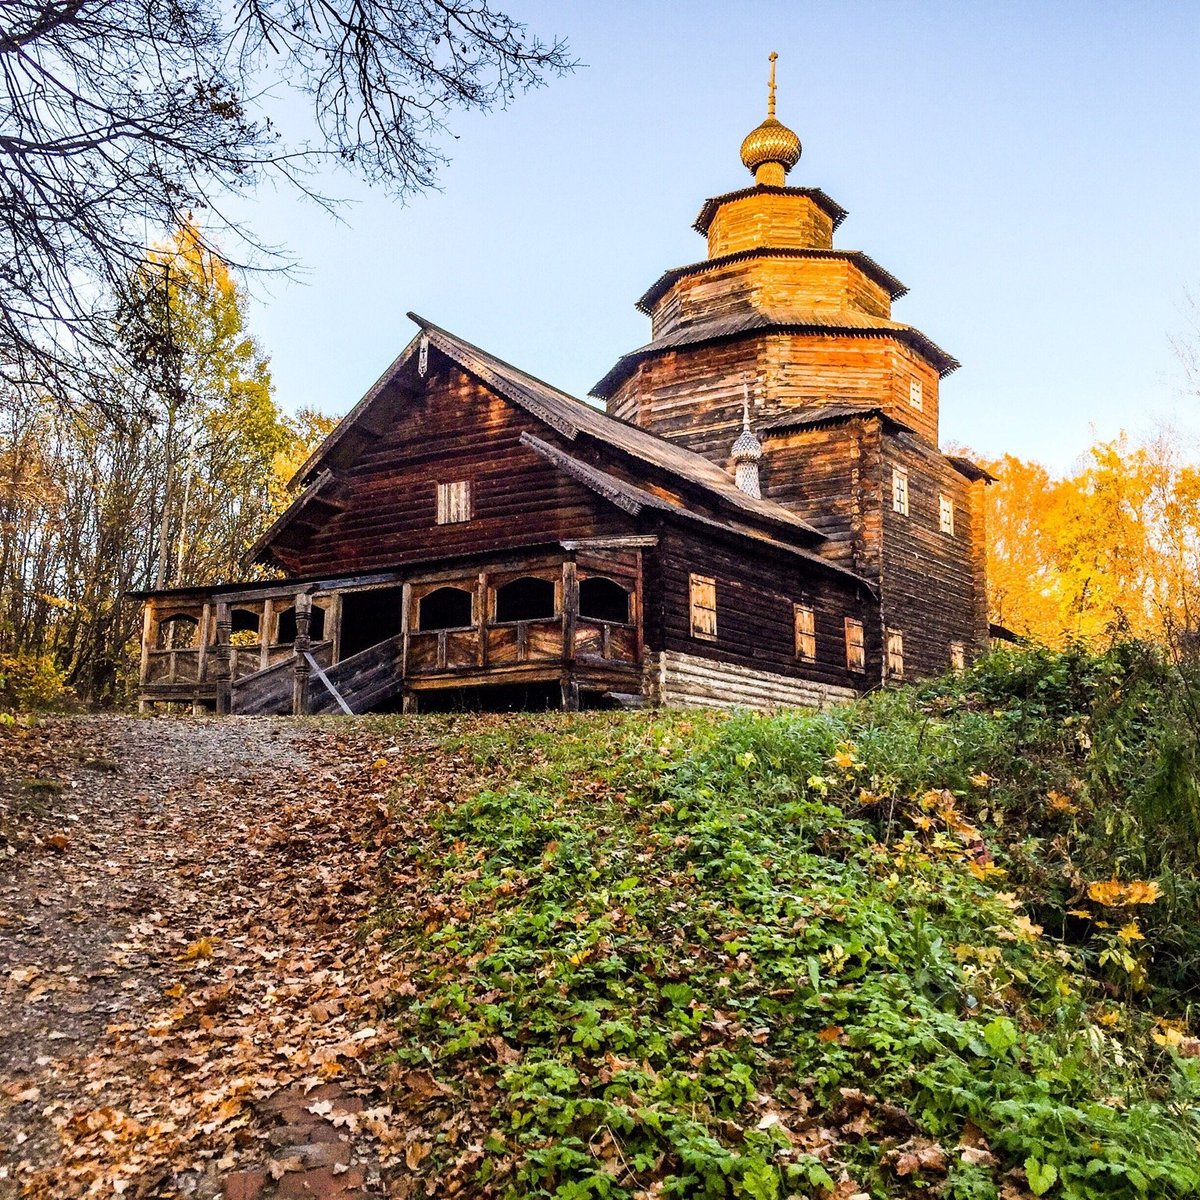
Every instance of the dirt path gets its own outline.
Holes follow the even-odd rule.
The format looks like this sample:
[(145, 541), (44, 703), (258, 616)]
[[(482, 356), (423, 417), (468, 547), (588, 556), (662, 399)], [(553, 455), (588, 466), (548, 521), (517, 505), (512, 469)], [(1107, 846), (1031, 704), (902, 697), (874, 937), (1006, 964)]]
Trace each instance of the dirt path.
[(56, 721), (30, 729), (0, 727), (0, 1197), (128, 1196), (254, 1199), (260, 1196), (407, 1195), (405, 1133), (364, 1064), (378, 1061), (388, 1039), (377, 1006), (395, 984), (397, 965), (363, 931), (392, 829), (386, 798), (411, 780), (411, 756), (422, 749), (417, 728), (251, 719), (209, 720), (97, 718)]

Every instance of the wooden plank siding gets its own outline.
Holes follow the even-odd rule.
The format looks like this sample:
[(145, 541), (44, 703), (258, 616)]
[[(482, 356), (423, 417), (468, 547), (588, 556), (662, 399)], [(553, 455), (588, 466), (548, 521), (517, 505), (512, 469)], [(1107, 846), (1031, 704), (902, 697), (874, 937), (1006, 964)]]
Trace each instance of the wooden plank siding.
[[(655, 650), (672, 651), (842, 687), (861, 688), (878, 677), (878, 636), (874, 636), (870, 602), (858, 585), (815, 568), (711, 541), (691, 533), (665, 527), (653, 554), (655, 567), (648, 572), (646, 600), (656, 611), (647, 620), (647, 646)], [(715, 580), (717, 637), (711, 640), (692, 637), (689, 607), (691, 574), (699, 571)], [(868, 672), (866, 677), (846, 669), (844, 617), (863, 617), (867, 628)], [(816, 660), (804, 663), (796, 656), (794, 604), (809, 603), (815, 612)]]
[(695, 319), (731, 315), (749, 307), (779, 318), (779, 296), (787, 295), (788, 319), (801, 319), (793, 310), (813, 309), (826, 311), (852, 309), (883, 318), (890, 317), (891, 302), (888, 292), (851, 259), (832, 257), (813, 258), (766, 255), (709, 267), (697, 263), (697, 270), (678, 279), (656, 306), (652, 315), (652, 336), (658, 338)]
[[(519, 442), (524, 431), (547, 439), (553, 433), (459, 369), (446, 367), (439, 377), (431, 378), (426, 393), (408, 399), (389, 426), (339, 473), (345, 507), (316, 527), (286, 532), (271, 546), (274, 557), (290, 574), (348, 573), (418, 561), (556, 541), (568, 537), (612, 536), (634, 531), (633, 520), (570, 479)], [(438, 482), (470, 481), (473, 516), (469, 521), (437, 525), (436, 487)]]
[[(909, 516), (893, 511), (888, 490), (883, 508), (882, 625), (903, 631), (906, 678), (940, 674), (951, 668), (951, 643), (962, 642), (970, 655), (985, 648), (987, 631), (981, 553), (983, 542), (981, 492), (983, 482), (969, 482), (950, 463), (909, 437), (892, 435), (884, 438), (882, 467), (887, 480), (894, 465), (908, 470)], [(955, 509), (953, 536), (939, 530), (939, 495), (950, 497)]]
[(882, 531), (881, 491), (882, 431), (878, 417), (866, 417), (832, 425), (790, 431), (769, 437), (760, 473), (764, 495), (797, 512), (825, 534), (829, 540), (822, 547), (823, 555), (861, 575), (878, 580)]
[[(765, 333), (661, 353), (642, 361), (609, 402), (610, 415), (633, 421), (728, 468), (730, 451), (742, 422), (743, 385), (748, 384), (752, 401), (751, 424), (764, 424), (786, 413), (836, 404), (880, 407), (899, 421), (914, 428), (929, 445), (937, 446), (939, 372), (910, 348), (888, 338), (862, 338), (831, 335)], [(910, 404), (910, 383), (915, 377), (922, 382), (922, 407), (919, 411)]]

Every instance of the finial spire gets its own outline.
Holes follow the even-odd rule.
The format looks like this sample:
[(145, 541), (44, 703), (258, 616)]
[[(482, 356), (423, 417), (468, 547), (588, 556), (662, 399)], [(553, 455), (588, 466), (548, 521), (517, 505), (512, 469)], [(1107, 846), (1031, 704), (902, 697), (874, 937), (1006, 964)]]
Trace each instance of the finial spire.
[(784, 186), (788, 172), (801, 157), (801, 144), (797, 135), (776, 119), (776, 68), (777, 52), (771, 51), (769, 58), (768, 113), (764, 121), (744, 139), (741, 148), (741, 158), (744, 165), (753, 173), (757, 184), (771, 186)]
[(731, 455), (735, 465), (735, 484), (743, 492), (755, 498), (761, 498), (761, 488), (759, 476), (759, 463), (763, 456), (762, 446), (751, 429), (749, 410), (750, 405), (748, 383), (743, 382), (743, 429), (735, 440), (731, 450)]

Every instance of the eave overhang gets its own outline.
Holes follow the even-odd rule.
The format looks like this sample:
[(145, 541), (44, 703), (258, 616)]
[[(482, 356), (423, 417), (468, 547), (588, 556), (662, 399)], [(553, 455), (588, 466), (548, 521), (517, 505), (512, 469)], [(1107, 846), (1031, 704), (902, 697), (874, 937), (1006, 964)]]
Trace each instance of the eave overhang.
[(657, 302), (681, 278), (714, 270), (736, 263), (758, 259), (778, 258), (827, 259), (848, 261), (858, 267), (866, 276), (885, 290), (893, 302), (907, 294), (909, 288), (867, 255), (859, 251), (815, 248), (757, 247), (671, 269), (665, 272), (634, 304), (638, 310), (649, 316)]
[(819, 188), (802, 188), (768, 185), (756, 185), (707, 199), (692, 226), (699, 234), (706, 235), (716, 213), (724, 204), (756, 195), (775, 195), (805, 197), (812, 200), (832, 220), (832, 226), (835, 231), (848, 215), (847, 211)]

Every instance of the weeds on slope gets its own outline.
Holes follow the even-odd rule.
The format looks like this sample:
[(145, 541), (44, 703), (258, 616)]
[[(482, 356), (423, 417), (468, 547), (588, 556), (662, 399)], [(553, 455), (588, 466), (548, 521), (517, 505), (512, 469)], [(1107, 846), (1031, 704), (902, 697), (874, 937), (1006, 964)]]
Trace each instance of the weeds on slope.
[(393, 914), (394, 937), (412, 966), (405, 994), (397, 997), (398, 1077), (428, 1099), (429, 1146), (412, 1166), (474, 1194), (557, 1197), (938, 1195), (962, 1200), (1037, 1195), (1072, 1197), (1200, 1196), (1200, 1071), (1182, 1011), (1190, 930), (1177, 931), (1184, 952), (1162, 968), (1154, 953), (1187, 914), (1186, 817), (1152, 806), (1161, 738), (1152, 712), (1140, 711), (1134, 661), (1048, 656), (991, 661), (966, 677), (815, 715), (521, 718), (469, 732), (454, 749), (492, 782), (445, 812), (420, 856), (428, 894), (419, 915)]

